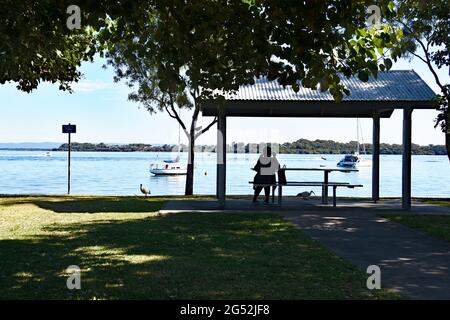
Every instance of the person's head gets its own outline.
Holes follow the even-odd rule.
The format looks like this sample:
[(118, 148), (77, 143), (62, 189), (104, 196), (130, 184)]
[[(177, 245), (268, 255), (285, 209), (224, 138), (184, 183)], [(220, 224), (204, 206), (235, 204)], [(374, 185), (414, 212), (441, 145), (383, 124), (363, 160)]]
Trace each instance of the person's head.
[(265, 147), (263, 149), (263, 155), (267, 157), (271, 157), (272, 153), (271, 151), (271, 147), (269, 146)]

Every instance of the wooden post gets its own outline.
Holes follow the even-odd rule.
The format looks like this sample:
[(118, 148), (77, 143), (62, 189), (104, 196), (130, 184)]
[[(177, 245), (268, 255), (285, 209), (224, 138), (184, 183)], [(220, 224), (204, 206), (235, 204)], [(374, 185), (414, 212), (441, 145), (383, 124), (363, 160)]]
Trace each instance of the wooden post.
[(411, 207), (411, 146), (412, 124), (412, 108), (405, 108), (403, 111), (403, 142), (402, 165), (402, 208), (408, 211)]
[(217, 128), (218, 128), (217, 135), (217, 166), (216, 189), (217, 197), (219, 201), (221, 207), (225, 207), (226, 185), (226, 116), (223, 112), (219, 112)]
[(71, 133), (76, 133), (76, 125), (71, 125), (70, 123), (67, 125), (62, 125), (62, 133), (67, 134), (68, 134), (68, 175), (67, 192), (70, 196), (71, 180), (71, 176), (70, 178), (71, 170)]
[(379, 187), (380, 165), (380, 117), (378, 113), (375, 113), (373, 117), (373, 132), (372, 155), (372, 200), (375, 202), (379, 200)]
[(326, 170), (324, 170), (324, 182), (325, 186), (322, 187), (322, 204), (328, 204), (328, 176), (329, 172)]
[(71, 164), (71, 134), (69, 131), (68, 136), (68, 195), (70, 195), (70, 184), (71, 178), (70, 174)]

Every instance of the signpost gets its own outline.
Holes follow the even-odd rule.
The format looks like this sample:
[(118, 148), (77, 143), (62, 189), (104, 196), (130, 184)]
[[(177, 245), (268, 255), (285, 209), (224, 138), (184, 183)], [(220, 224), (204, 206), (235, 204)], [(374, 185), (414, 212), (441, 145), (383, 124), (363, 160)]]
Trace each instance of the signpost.
[(62, 128), (62, 132), (68, 134), (68, 194), (70, 194), (70, 177), (71, 157), (71, 135), (72, 133), (76, 133), (76, 125), (73, 125), (69, 123), (68, 125), (63, 125)]

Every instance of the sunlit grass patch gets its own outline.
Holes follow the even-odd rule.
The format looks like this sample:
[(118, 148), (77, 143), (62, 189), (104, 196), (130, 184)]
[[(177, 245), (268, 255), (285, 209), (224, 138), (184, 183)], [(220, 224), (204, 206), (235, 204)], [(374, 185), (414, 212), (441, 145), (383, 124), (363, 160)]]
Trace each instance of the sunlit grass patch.
[(408, 215), (384, 215), (382, 216), (392, 221), (400, 223), (409, 227), (415, 229), (419, 230), (437, 238), (448, 241), (450, 241), (450, 216), (424, 215)]

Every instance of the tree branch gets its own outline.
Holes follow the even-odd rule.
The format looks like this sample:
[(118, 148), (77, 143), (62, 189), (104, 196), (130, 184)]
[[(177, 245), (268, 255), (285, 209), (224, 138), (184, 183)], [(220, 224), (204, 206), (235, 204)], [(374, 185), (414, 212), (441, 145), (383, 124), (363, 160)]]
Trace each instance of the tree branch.
[(218, 120), (216, 116), (213, 121), (206, 127), (202, 130), (196, 133), (195, 138), (196, 139), (200, 136), (206, 132), (215, 124), (216, 124)]
[[(173, 98), (171, 94), (169, 92), (170, 107), (172, 111), (173, 115), (173, 119), (174, 117), (178, 122), (182, 128), (188, 139), (189, 139), (189, 134), (184, 123), (177, 112), (175, 108)], [(166, 106), (166, 110), (168, 110), (167, 108)], [(170, 113), (169, 114), (170, 116)]]
[(430, 58), (430, 54), (427, 47), (425, 45), (421, 39), (416, 38), (417, 42), (421, 45), (422, 49), (424, 52), (426, 60), (425, 62), (433, 75), (437, 84), (440, 88), (442, 92), (444, 89), (444, 87), (441, 82), (437, 74), (432, 65)]
[(419, 59), (425, 63), (427, 63), (427, 62), (424, 58), (413, 51), (409, 50), (408, 51), (408, 52)]
[(176, 116), (171, 114), (167, 106), (165, 106), (165, 109), (170, 117), (176, 119)]

